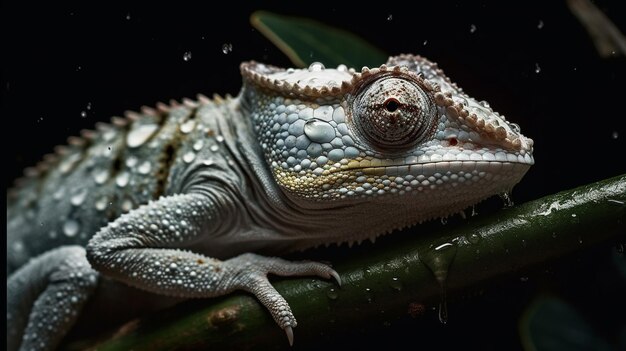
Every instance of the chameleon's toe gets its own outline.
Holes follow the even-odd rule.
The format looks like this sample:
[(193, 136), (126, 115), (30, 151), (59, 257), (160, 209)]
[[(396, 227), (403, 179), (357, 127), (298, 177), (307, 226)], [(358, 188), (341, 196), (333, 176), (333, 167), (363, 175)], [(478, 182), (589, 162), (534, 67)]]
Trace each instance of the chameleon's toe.
[(269, 311), (276, 322), (286, 332), (290, 345), (293, 344), (293, 328), (297, 326), (296, 320), (286, 300), (276, 291), (267, 278), (268, 273), (284, 276), (303, 276), (316, 275), (325, 278), (334, 278), (340, 286), (341, 279), (338, 273), (328, 265), (316, 262), (292, 262), (274, 257), (268, 257), (247, 253), (224, 262), (225, 270), (233, 270), (236, 278), (232, 283), (232, 287), (244, 290), (254, 294), (257, 298)]
[(284, 328), (284, 330), (286, 333), (290, 346), (293, 346), (293, 340), (294, 336), (293, 333), (293, 329), (289, 326), (288, 326)]

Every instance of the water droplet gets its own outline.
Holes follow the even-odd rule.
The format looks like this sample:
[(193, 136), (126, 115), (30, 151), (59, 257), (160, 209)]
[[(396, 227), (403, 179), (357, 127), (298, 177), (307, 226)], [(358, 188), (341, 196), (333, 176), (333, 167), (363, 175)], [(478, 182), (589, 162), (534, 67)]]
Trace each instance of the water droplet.
[(446, 225), (447, 223), (447, 217), (442, 217), (441, 216), (440, 221), (442, 225)]
[(423, 42), (423, 46), (426, 46), (428, 42), (428, 40), (424, 40)]
[(541, 20), (539, 20), (537, 27), (537, 29), (542, 29), (544, 26), (544, 22)]
[(468, 236), (466, 236), (467, 240), (472, 244), (478, 244), (481, 240), (481, 236), (475, 233), (473, 233)]
[(446, 289), (444, 285), (441, 285), (440, 292), (440, 300), (439, 307), (438, 316), (440, 323), (445, 324), (447, 324), (448, 318), (448, 311), (447, 304)]
[(365, 296), (366, 300), (368, 303), (372, 303), (373, 299), (373, 295), (371, 289), (369, 288), (365, 288)]
[(503, 202), (504, 208), (508, 208), (513, 206), (514, 204), (514, 202), (512, 200), (509, 192), (503, 192), (499, 194), (500, 199), (501, 198)]
[(193, 149), (197, 151), (200, 151), (202, 148), (204, 144), (204, 141), (202, 140), (197, 140), (193, 145)]
[(60, 187), (53, 195), (53, 198), (58, 201), (59, 200), (63, 197), (65, 193), (65, 189), (64, 187)]
[(72, 205), (76, 206), (80, 206), (84, 201), (86, 197), (88, 192), (86, 188), (81, 188), (83, 189), (80, 189), (76, 192), (74, 194), (71, 198), (70, 201)]
[(521, 131), (521, 129), (519, 125), (515, 123), (509, 123), (510, 128), (516, 133), (520, 133)]
[(126, 161), (125, 163), (127, 167), (131, 168), (135, 167), (138, 161), (138, 158), (134, 156), (129, 156)]
[(134, 127), (128, 134), (126, 140), (127, 144), (130, 148), (134, 148), (138, 147), (142, 145), (158, 130), (159, 126), (156, 124), (143, 124)]
[(209, 149), (211, 150), (209, 151), (216, 152), (219, 150), (219, 147), (216, 145), (211, 145)]
[(81, 71), (82, 67), (80, 65), (79, 66), (78, 65), (76, 69), (77, 73), (79, 71)]
[(190, 163), (195, 159), (196, 155), (194, 152), (190, 151), (189, 151), (183, 155), (183, 161), (186, 163)]
[(314, 62), (312, 63), (311, 63), (308, 69), (311, 72), (317, 72), (322, 71), (326, 68), (325, 67), (321, 62)]
[(476, 25), (472, 24), (470, 26), (470, 33), (472, 33), (476, 32), (477, 28)]
[(75, 236), (78, 233), (79, 229), (79, 225), (77, 221), (70, 219), (65, 222), (63, 227), (63, 231), (66, 236), (71, 237)]
[(91, 110), (92, 106), (91, 102), (88, 102), (86, 106), (87, 111), (88, 110)]
[(305, 123), (304, 128), (304, 132), (307, 137), (312, 141), (318, 143), (327, 143), (333, 140), (336, 136), (335, 129), (327, 122), (317, 119), (311, 119)]
[(618, 139), (619, 135), (618, 131), (613, 131), (611, 136), (612, 136), (613, 139)]
[(538, 74), (541, 72), (541, 69), (538, 63), (536, 63), (535, 66), (535, 73)]
[(579, 236), (578, 239), (579, 244), (583, 244), (583, 241), (582, 236)]
[(392, 277), (390, 284), (390, 287), (395, 290), (397, 291), (401, 291), (402, 289), (402, 284), (398, 277)]
[(106, 209), (107, 205), (107, 201), (108, 201), (106, 196), (104, 196), (95, 202), (95, 207), (98, 211), (102, 211)]
[(525, 239), (522, 239), (521, 242), (523, 248), (526, 248), (527, 247), (527, 243)]
[(472, 209), (471, 214), (470, 216), (473, 217), (478, 215), (478, 213), (475, 208), (475, 205), (472, 205), (471, 208)]
[(332, 300), (336, 300), (338, 297), (338, 293), (335, 288), (329, 288), (327, 291), (327, 297)]
[(87, 112), (83, 110), (84, 111), (81, 111), (80, 115), (82, 118), (86, 118), (87, 114)]
[(224, 43), (222, 46), (222, 50), (223, 54), (228, 54), (233, 51), (233, 47), (231, 43)]
[(201, 163), (206, 166), (210, 166), (214, 164), (214, 161), (211, 159), (206, 159)]
[(527, 282), (529, 278), (524, 276), (522, 277), (520, 277), (520, 281), (523, 282)]
[(393, 19), (393, 15), (391, 14), (389, 14), (386, 19), (388, 20), (386, 21), (392, 21)]
[(195, 126), (196, 124), (195, 120), (189, 120), (187, 121), (181, 125), (180, 126), (180, 130), (183, 134), (187, 134), (191, 132)]
[(130, 20), (131, 18), (131, 17), (130, 13), (127, 13), (125, 17), (126, 20)]
[(133, 209), (133, 204), (131, 200), (127, 199), (126, 198), (123, 202), (121, 207), (123, 212), (128, 212)]
[(116, 180), (116, 182), (117, 186), (122, 187), (124, 187), (128, 184), (129, 180), (129, 173), (125, 171), (117, 175)]
[(141, 174), (145, 175), (149, 173), (151, 169), (151, 165), (149, 161), (145, 161), (138, 167), (137, 171)]
[(454, 243), (447, 242), (427, 251), (422, 257), (421, 261), (428, 267), (439, 284), (440, 290), (439, 319), (441, 323), (446, 324), (448, 319), (447, 303), (446, 298), (446, 284), (449, 269), (456, 255), (457, 247)]
[(192, 55), (191, 51), (187, 51), (183, 53), (183, 60), (186, 61), (190, 61), (192, 57)]
[(573, 214), (572, 212), (571, 217), (577, 217), (577, 216), (574, 212)]
[(556, 232), (553, 232), (552, 235), (552, 237), (556, 239), (557, 237), (557, 236)]

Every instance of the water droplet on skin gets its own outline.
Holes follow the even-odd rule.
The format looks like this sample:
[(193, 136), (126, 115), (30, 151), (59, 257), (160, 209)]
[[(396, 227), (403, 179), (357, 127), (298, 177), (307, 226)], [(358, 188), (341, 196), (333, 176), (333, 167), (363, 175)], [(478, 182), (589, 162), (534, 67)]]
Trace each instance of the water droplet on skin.
[(127, 144), (130, 148), (134, 148), (138, 147), (142, 145), (158, 130), (159, 126), (156, 124), (143, 124), (135, 127), (128, 133), (126, 140)]
[(233, 51), (233, 47), (231, 43), (224, 43), (222, 46), (222, 50), (223, 54), (228, 54)]
[(58, 201), (59, 200), (63, 197), (65, 192), (65, 188), (64, 187), (61, 187), (53, 194), (53, 198)]
[(105, 183), (108, 179), (109, 178), (109, 174), (108, 170), (98, 170), (100, 171), (96, 171), (93, 175), (95, 183), (100, 185)]
[(477, 28), (476, 25), (472, 24), (470, 26), (470, 33), (472, 33), (476, 32)]
[(390, 13), (387, 17), (387, 21), (392, 21), (393, 19), (393, 15), (391, 14)]
[(204, 141), (202, 140), (197, 140), (193, 145), (193, 149), (196, 151), (200, 151), (202, 148), (204, 144)]
[(544, 26), (544, 22), (541, 20), (539, 20), (537, 27), (537, 29), (542, 29)]
[(186, 61), (186, 62), (191, 60), (192, 56), (192, 55), (191, 51), (188, 51), (184, 52), (183, 56), (183, 60)]
[(613, 131), (611, 136), (612, 136), (613, 139), (618, 139), (619, 137), (619, 133), (617, 131)]
[(503, 192), (499, 194), (499, 196), (502, 200), (503, 202), (504, 208), (508, 208), (513, 206), (514, 204), (512, 200), (509, 192)]
[(188, 120), (180, 126), (180, 131), (185, 134), (190, 133), (193, 129), (194, 128), (196, 123), (195, 120)]
[(338, 297), (338, 293), (335, 288), (329, 288), (327, 291), (327, 297), (332, 300), (336, 300)]
[(536, 63), (535, 66), (535, 73), (538, 74), (541, 72), (541, 69), (538, 63)]
[(401, 291), (402, 289), (402, 284), (399, 279), (400, 278), (394, 277), (393, 276), (390, 283), (390, 287), (393, 289), (397, 291)]
[(327, 122), (321, 120), (315, 119), (311, 119), (305, 123), (304, 128), (304, 134), (312, 141), (318, 143), (327, 143), (333, 140), (336, 136), (335, 129)]
[(123, 201), (122, 205), (122, 209), (124, 212), (128, 212), (133, 209), (133, 204), (131, 200), (127, 199)]
[(194, 152), (190, 151), (189, 151), (183, 155), (183, 161), (186, 163), (190, 163), (195, 159), (196, 155)]
[(128, 172), (125, 172), (125, 171), (117, 175), (116, 180), (116, 182), (117, 186), (122, 188), (126, 186), (128, 184), (129, 180), (129, 176)]
[(151, 165), (149, 161), (144, 161), (137, 169), (137, 171), (141, 174), (145, 175), (149, 173), (151, 169)]
[(310, 64), (309, 69), (308, 67), (309, 72), (319, 72), (324, 70), (325, 68), (325, 67), (322, 63), (318, 62), (314, 62)]
[(97, 200), (95, 204), (95, 208), (99, 211), (102, 211), (106, 209), (107, 205), (107, 197), (104, 196)]
[(84, 201), (86, 197), (88, 192), (86, 188), (82, 188), (76, 192), (75, 193), (71, 198), (70, 201), (72, 205), (76, 206), (80, 206)]
[(63, 227), (63, 231), (66, 236), (71, 237), (75, 236), (78, 233), (79, 229), (79, 225), (77, 221), (73, 220), (68, 220), (64, 223)]

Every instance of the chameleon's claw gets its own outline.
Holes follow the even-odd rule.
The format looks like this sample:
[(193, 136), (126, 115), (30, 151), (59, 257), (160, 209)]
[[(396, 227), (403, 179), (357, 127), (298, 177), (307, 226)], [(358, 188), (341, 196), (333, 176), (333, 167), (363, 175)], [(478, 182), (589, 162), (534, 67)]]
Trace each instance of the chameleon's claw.
[(339, 275), (335, 270), (331, 270), (329, 273), (336, 281), (339, 286), (343, 285), (342, 284), (342, 281)]
[(290, 346), (293, 346), (293, 340), (294, 336), (293, 334), (293, 330), (291, 326), (286, 326), (284, 329), (285, 333), (286, 331), (287, 336)]

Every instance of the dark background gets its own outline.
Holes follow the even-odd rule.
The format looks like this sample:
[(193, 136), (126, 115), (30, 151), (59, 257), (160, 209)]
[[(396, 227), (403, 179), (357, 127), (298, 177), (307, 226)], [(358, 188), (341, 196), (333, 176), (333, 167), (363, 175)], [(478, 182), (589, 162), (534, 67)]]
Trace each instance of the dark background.
[[(241, 84), (239, 62), (252, 59), (280, 66), (291, 66), (287, 58), (248, 23), (251, 12), (260, 9), (312, 18), (352, 31), (390, 54), (417, 53), (439, 63), (449, 76), (475, 98), (487, 100), (492, 107), (520, 125), (524, 134), (534, 139), (536, 164), (513, 192), (515, 202), (522, 202), (626, 172), (624, 116), (626, 65), (623, 56), (599, 57), (587, 32), (562, 1), (526, 2), (515, 4), (415, 1), (410, 8), (391, 2), (382, 2), (370, 7), (362, 3), (351, 7), (316, 1), (257, 5), (231, 2), (206, 2), (188, 3), (179, 1), (164, 5), (117, 4), (112, 2), (39, 2), (8, 3), (2, 6), (3, 45), (2, 82), (2, 119), (5, 124), (5, 163), (7, 186), (57, 144), (64, 144), (67, 137), (127, 110), (202, 93), (237, 94)], [(403, 319), (382, 330), (375, 325), (376, 335), (361, 329), (331, 343), (340, 346), (388, 346), (410, 341), (415, 348), (430, 344), (438, 348), (476, 347), (490, 349), (521, 349), (516, 325), (523, 310), (537, 295), (547, 293), (564, 297), (580, 310), (600, 335), (614, 343), (625, 321), (615, 313), (626, 310), (623, 302), (624, 282), (614, 281), (609, 252), (615, 248), (607, 245), (541, 268), (484, 284), (473, 297), (451, 301), (449, 325), (439, 325), (434, 310), (422, 320)], [(623, 13), (618, 13), (619, 1), (598, 1), (594, 2), (624, 31)], [(232, 44), (232, 52), (222, 53), (223, 44)], [(191, 60), (183, 60), (184, 53), (191, 52)]]

